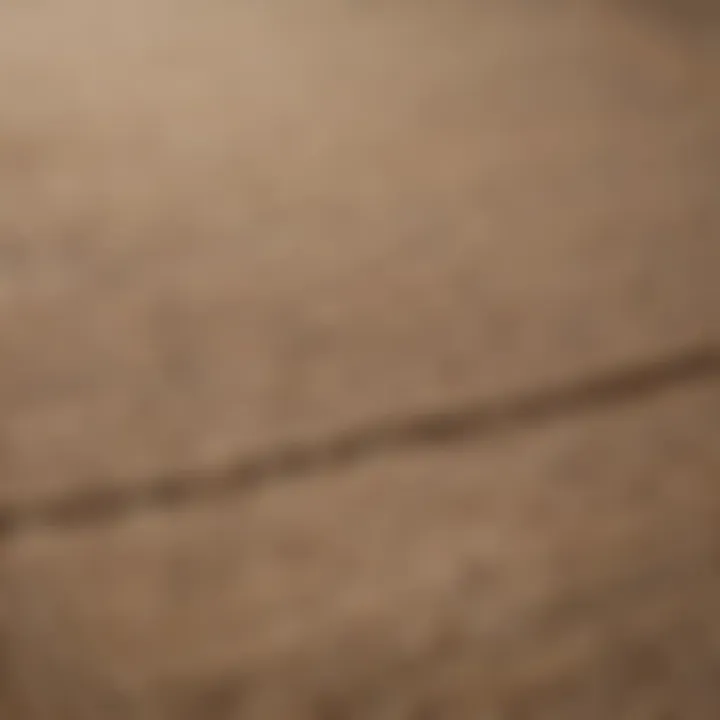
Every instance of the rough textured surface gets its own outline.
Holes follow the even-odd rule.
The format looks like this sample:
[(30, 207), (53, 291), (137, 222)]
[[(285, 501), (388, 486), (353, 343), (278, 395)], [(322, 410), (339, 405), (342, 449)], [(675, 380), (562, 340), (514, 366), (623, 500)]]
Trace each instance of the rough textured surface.
[(344, 0), (245, 2), (39, 0), (0, 8), (0, 715), (15, 720), (98, 718), (460, 720), (717, 718), (720, 663), (719, 595), (720, 338), (720, 14), (711, 3), (449, 1), (354, 3)]

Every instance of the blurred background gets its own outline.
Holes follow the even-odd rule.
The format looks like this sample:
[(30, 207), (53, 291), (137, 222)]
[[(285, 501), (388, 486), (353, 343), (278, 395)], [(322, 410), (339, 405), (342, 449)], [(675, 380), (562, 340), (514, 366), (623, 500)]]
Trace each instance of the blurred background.
[(9, 720), (284, 720), (705, 720), (720, 716), (720, 530), (720, 11), (710, 2), (460, 0), (364, 3), (341, 0), (54, 2), (5, 2), (0, 11), (0, 716)]

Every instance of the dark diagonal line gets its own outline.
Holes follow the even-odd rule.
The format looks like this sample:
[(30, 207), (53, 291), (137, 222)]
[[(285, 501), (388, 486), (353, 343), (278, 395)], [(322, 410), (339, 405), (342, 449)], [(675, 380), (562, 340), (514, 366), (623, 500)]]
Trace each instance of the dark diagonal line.
[(145, 482), (105, 483), (69, 494), (21, 504), (0, 504), (0, 541), (7, 541), (27, 528), (38, 525), (63, 530), (85, 527), (120, 519), (137, 511), (164, 512), (193, 503), (220, 501), (269, 483), (295, 481), (314, 474), (332, 472), (380, 455), (474, 440), (480, 441), (499, 434), (508, 435), (624, 404), (634, 403), (677, 387), (720, 379), (720, 351), (711, 345), (543, 390), (534, 393), (394, 418), (306, 443), (280, 446), (263, 453), (240, 458), (217, 471), (181, 472), (148, 478)]

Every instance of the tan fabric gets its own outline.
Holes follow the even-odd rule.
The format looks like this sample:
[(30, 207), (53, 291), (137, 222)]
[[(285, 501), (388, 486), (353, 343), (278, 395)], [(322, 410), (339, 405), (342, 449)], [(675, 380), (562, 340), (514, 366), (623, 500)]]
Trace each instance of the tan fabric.
[(481, 720), (718, 718), (720, 484), (720, 13), (709, 3), (593, 2), (284, 0), (245, 2), (39, 0), (0, 7), (0, 716), (15, 720), (95, 718)]

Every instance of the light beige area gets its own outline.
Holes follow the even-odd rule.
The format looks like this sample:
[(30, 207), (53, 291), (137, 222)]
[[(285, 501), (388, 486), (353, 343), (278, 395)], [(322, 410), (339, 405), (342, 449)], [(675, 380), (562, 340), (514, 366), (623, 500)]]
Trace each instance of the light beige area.
[(125, 482), (171, 466), (216, 464), (236, 454), (392, 414), (526, 390), (703, 341), (719, 327), (718, 131), (720, 112), (713, 43), (695, 43), (653, 18), (593, 7), (535, 10), (500, 2), (392, 3), (352, 10), (347, 2), (210, 3), (132, 2), (119, 5), (73, 1), (2, 9), (2, 94), (13, 99), (0, 112), (1, 252), (0, 302), (3, 499), (27, 498), (89, 482)]
[[(0, 6), (0, 717), (12, 720), (397, 720), (669, 720), (719, 717), (720, 436), (720, 14), (710, 3), (630, 0), (526, 1), (176, 0), (37, 0)], [(416, 438), (364, 445), (344, 464), (326, 456), (294, 477), (292, 461), (255, 492), (224, 492), (202, 505), (157, 500), (114, 522), (78, 520), (11, 533), (3, 522), (104, 487), (118, 500), (161, 479), (209, 485), (245, 458), (372, 428), (411, 426), (418, 414), (516, 403), (557, 387), (555, 409), (487, 435), (480, 422), (431, 446)], [(629, 381), (606, 402), (596, 394), (575, 403), (561, 389), (626, 369), (662, 367), (662, 358), (705, 356), (695, 372), (668, 372), (640, 394)]]

